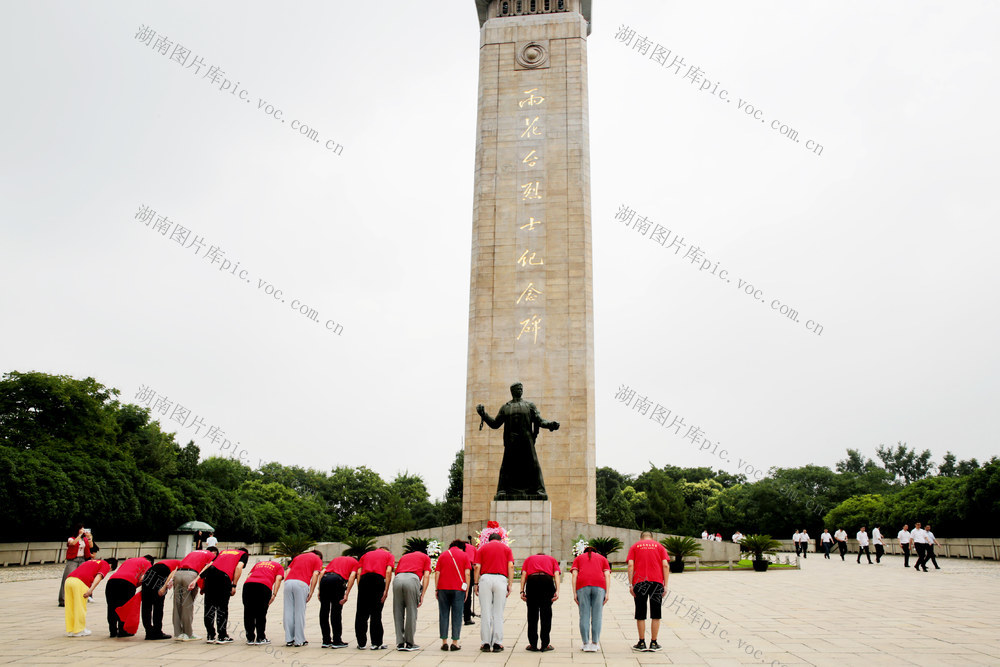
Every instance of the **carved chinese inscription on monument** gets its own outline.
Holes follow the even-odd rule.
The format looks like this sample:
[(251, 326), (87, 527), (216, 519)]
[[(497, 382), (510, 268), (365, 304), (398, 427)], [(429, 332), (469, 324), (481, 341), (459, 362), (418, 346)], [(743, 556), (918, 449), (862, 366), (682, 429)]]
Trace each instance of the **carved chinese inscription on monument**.
[[(542, 160), (545, 116), (544, 105), (546, 97), (538, 86), (526, 86), (517, 97), (517, 112), (520, 119), (517, 128), (519, 146), (517, 150), (522, 176), (517, 180), (519, 200), (518, 238), (529, 242), (534, 231), (543, 223), (541, 219), (544, 203), (544, 188)], [(537, 241), (521, 244), (519, 248), (528, 248), (516, 256), (515, 262), (521, 272), (528, 273), (519, 280), (515, 303), (519, 308), (517, 340), (537, 344), (543, 321), (538, 308), (544, 295), (544, 269), (540, 270), (534, 267), (544, 266), (543, 254)]]

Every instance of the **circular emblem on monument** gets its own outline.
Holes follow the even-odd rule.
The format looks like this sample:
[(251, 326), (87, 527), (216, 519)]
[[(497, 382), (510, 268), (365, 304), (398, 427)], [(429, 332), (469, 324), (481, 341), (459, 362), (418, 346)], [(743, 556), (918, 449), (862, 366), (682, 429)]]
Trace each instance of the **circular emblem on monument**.
[(548, 52), (544, 45), (537, 42), (528, 42), (521, 45), (515, 55), (518, 65), (527, 69), (537, 68), (546, 66), (548, 62)]

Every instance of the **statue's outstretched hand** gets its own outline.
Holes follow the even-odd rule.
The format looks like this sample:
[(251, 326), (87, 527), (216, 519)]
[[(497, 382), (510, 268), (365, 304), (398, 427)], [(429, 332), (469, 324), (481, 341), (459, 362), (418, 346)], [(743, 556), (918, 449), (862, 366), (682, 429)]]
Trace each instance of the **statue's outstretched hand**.
[(555, 431), (559, 429), (561, 425), (557, 422), (553, 421), (551, 422), (550, 423), (549, 430), (551, 431)]
[(478, 404), (476, 407), (477, 414), (481, 415), (479, 416), (484, 416), (485, 412), (484, 407), (482, 404)]

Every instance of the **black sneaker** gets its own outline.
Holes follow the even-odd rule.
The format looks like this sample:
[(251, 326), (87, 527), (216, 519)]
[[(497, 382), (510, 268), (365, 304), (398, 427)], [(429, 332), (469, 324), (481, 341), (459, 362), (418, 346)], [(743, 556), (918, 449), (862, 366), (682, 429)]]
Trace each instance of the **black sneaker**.
[(267, 638), (263, 638), (263, 639), (258, 637), (257, 642), (256, 640), (256, 645), (270, 645), (271, 641)]
[(398, 651), (402, 651), (406, 650), (406, 644), (404, 643), (401, 643), (397, 644), (396, 649)]
[(335, 642), (329, 646), (331, 647), (329, 648), (335, 649), (339, 649), (348, 647), (348, 644), (343, 642)]
[(499, 644), (493, 644), (492, 648), (492, 652), (502, 652), (505, 650), (504, 649), (503, 645)]
[(229, 636), (224, 636), (226, 637), (221, 637), (215, 642), (218, 644), (222, 644), (233, 643), (233, 638)]
[(420, 646), (418, 645), (407, 643), (405, 646), (404, 650), (409, 651), (416, 651), (420, 650)]
[(646, 651), (648, 650), (644, 639), (641, 639), (631, 648), (635, 651)]
[(483, 645), (482, 643), (481, 648), (480, 647), (481, 652), (491, 652), (491, 648), (490, 644), (484, 643)]
[(662, 650), (662, 646), (655, 640), (651, 640), (648, 651), (660, 651)]
[(333, 648), (333, 645), (330, 643), (322, 643), (320, 647), (325, 649), (328, 648)]
[(284, 645), (287, 647), (291, 647), (295, 644), (294, 643), (293, 641), (289, 641)]

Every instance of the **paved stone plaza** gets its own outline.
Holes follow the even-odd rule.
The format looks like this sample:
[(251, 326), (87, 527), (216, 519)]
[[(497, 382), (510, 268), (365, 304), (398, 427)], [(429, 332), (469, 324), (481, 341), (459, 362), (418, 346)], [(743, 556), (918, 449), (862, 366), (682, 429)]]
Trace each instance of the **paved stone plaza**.
[[(145, 641), (140, 638), (108, 639), (102, 585), (88, 615), (89, 638), (65, 638), (62, 609), (56, 607), (56, 582), (62, 566), (33, 567), (30, 574), (47, 578), (20, 581), (24, 568), (0, 569), (0, 650), (1, 663), (100, 665), (240, 665), (395, 664), (426, 665), (476, 663), (522, 665), (578, 663), (620, 665), (661, 664), (714, 665), (760, 664), (877, 665), (1000, 664), (1000, 563), (942, 559), (942, 570), (922, 573), (903, 569), (900, 557), (886, 558), (881, 566), (826, 560), (815, 553), (797, 570), (767, 572), (692, 572), (671, 576), (671, 590), (685, 600), (665, 614), (659, 640), (665, 648), (661, 653), (633, 653), (629, 647), (637, 640), (630, 597), (620, 578), (613, 582), (612, 598), (605, 612), (600, 653), (581, 653), (575, 608), (566, 577), (562, 596), (554, 608), (553, 653), (526, 653), (525, 609), (515, 592), (508, 601), (505, 628), (505, 653), (484, 655), (478, 651), (478, 625), (463, 628), (463, 651), (445, 654), (438, 649), (436, 604), (430, 594), (418, 618), (417, 641), (425, 648), (419, 652), (358, 651), (344, 632), (352, 648), (333, 650), (319, 648), (318, 599), (309, 602), (308, 647), (287, 650), (283, 644), (281, 595), (269, 612), (268, 634), (276, 644), (271, 647)], [(242, 604), (239, 592), (231, 605), (234, 638), (242, 633)], [(391, 594), (383, 615), (387, 644), (393, 644)], [(345, 629), (353, 628), (354, 594), (345, 609)], [(171, 633), (169, 611), (163, 628)]]

